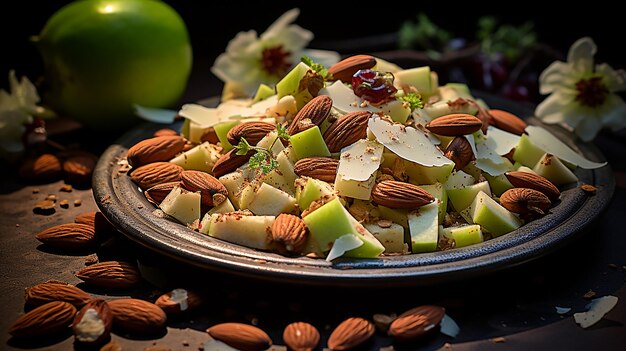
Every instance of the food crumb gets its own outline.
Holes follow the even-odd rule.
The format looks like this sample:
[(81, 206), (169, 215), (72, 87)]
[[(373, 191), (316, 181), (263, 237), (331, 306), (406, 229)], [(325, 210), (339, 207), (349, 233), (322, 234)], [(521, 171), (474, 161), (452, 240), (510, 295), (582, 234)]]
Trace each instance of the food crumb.
[(492, 339), (492, 341), (495, 343), (502, 343), (506, 342), (506, 339), (503, 337), (497, 337)]
[(20, 224), (15, 224), (15, 227), (20, 227)]
[(452, 349), (452, 344), (446, 342), (443, 346), (445, 349)]
[(85, 259), (85, 263), (84, 261), (85, 266), (89, 266), (99, 262), (99, 260), (97, 255), (95, 254), (89, 254)]
[(184, 340), (182, 341), (182, 345), (186, 347), (190, 345), (188, 341)]
[(582, 184), (580, 187), (580, 189), (589, 194), (595, 194), (597, 190), (597, 187), (594, 186), (589, 184)]
[(77, 207), (81, 206), (82, 205), (82, 201), (79, 199), (78, 199), (74, 201), (74, 206)]
[(34, 188), (33, 190), (32, 188), (32, 193), (34, 194), (38, 194), (40, 191), (40, 189), (38, 188)]
[(588, 299), (592, 299), (596, 296), (596, 292), (590, 289), (590, 290), (583, 295), (583, 298)]
[(50, 194), (44, 199), (46, 200), (56, 202), (57, 200), (57, 196), (52, 194)]
[(33, 212), (37, 214), (48, 215), (55, 213), (55, 202), (50, 200), (45, 200), (36, 204), (33, 209)]
[(69, 208), (69, 201), (67, 200), (63, 200), (59, 202), (60, 207), (65, 208), (65, 209)]
[(65, 192), (72, 192), (73, 188), (72, 185), (68, 184), (64, 184), (60, 189), (60, 191)]

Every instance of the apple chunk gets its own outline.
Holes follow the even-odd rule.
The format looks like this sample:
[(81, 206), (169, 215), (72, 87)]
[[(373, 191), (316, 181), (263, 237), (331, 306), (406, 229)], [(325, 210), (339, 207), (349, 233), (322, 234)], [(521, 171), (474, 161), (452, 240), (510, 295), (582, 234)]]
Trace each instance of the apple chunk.
[(435, 202), (421, 207), (417, 211), (413, 211), (408, 214), (408, 221), (411, 239), (412, 253), (431, 252), (437, 250), (438, 236), (438, 206)]
[(206, 234), (208, 234), (210, 226), (211, 217), (213, 214), (222, 213), (234, 212), (236, 210), (228, 198), (218, 205), (211, 208), (204, 216), (200, 224), (199, 228), (199, 232)]
[(205, 142), (177, 156), (170, 161), (171, 162), (180, 166), (187, 170), (195, 170), (207, 172), (211, 172), (214, 164), (221, 156), (219, 147), (208, 142)]
[(563, 185), (576, 182), (578, 180), (575, 174), (559, 159), (553, 155), (549, 154), (544, 154), (537, 163), (533, 169), (533, 171), (539, 175), (544, 177), (557, 186)]
[(276, 216), (282, 213), (292, 213), (296, 212), (296, 202), (295, 198), (283, 191), (270, 185), (263, 183), (256, 191), (253, 198), (247, 207), (252, 212), (257, 215), (271, 215)]
[(335, 198), (336, 196), (334, 191), (331, 185), (323, 181), (312, 178), (304, 177), (297, 180), (296, 185), (296, 199), (301, 210), (306, 210), (314, 202), (320, 200), (325, 203)]
[(483, 229), (490, 233), (495, 237), (512, 231), (520, 227), (522, 223), (521, 223), (520, 219), (499, 204), (487, 194), (481, 191), (476, 196), (469, 209), (469, 214), (475, 224), (479, 224)]
[(454, 247), (457, 248), (468, 246), (483, 242), (484, 240), (481, 228), (479, 225), (474, 224), (472, 225), (463, 225), (445, 228), (441, 227), (439, 229), (441, 237), (454, 241)]
[(477, 194), (481, 191), (489, 195), (491, 195), (489, 184), (487, 181), (484, 181), (479, 183), (467, 186), (460, 188), (451, 189), (447, 190), (448, 196), (453, 208), (458, 212), (462, 211), (472, 204)]
[(313, 127), (293, 135), (290, 138), (291, 145), (295, 158), (298, 160), (303, 158), (319, 156), (330, 157), (331, 155), (325, 142), (318, 126)]
[(253, 248), (267, 250), (271, 241), (271, 229), (275, 220), (275, 216), (253, 216), (248, 213), (242, 212), (231, 212), (227, 213), (217, 213), (212, 215), (210, 223), (208, 235), (220, 239), (230, 242)]
[(389, 226), (385, 225), (384, 227), (377, 223), (365, 223), (364, 226), (385, 248), (384, 253), (404, 253), (408, 251), (407, 246), (404, 241), (404, 229), (401, 225), (391, 222)]
[(191, 227), (196, 227), (199, 225), (201, 204), (201, 197), (200, 192), (192, 192), (185, 190), (176, 185), (161, 203), (159, 206), (164, 213)]

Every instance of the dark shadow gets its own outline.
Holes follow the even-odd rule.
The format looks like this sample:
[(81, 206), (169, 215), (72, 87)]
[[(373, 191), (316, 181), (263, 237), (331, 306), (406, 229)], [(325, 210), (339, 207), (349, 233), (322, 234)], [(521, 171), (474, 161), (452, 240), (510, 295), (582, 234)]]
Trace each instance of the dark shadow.
[(75, 339), (73, 344), (74, 348), (74, 351), (93, 351), (100, 350), (100, 348), (111, 340), (110, 334), (108, 337), (100, 341), (99, 341), (95, 344), (88, 344), (82, 343), (78, 341)]
[(81, 249), (77, 249), (59, 248), (44, 244), (40, 244), (35, 248), (39, 251), (46, 253), (58, 255), (69, 256), (86, 256), (92, 254), (96, 252), (96, 247), (94, 246), (89, 248)]
[(61, 342), (72, 336), (71, 328), (67, 328), (67, 329), (63, 331), (49, 336), (16, 338), (15, 336), (11, 338), (7, 341), (7, 345), (17, 348), (26, 349), (34, 349), (48, 347)]
[(135, 340), (154, 340), (159, 338), (163, 338), (167, 333), (167, 328), (162, 328), (159, 330), (152, 330), (147, 333), (129, 332), (118, 327), (114, 326), (112, 332), (117, 335), (128, 339)]
[(105, 296), (116, 297), (137, 296), (144, 296), (138, 291), (146, 290), (141, 284), (136, 287), (121, 289), (123, 288), (115, 289), (108, 287), (100, 287), (84, 282), (79, 283), (75, 286), (88, 293), (100, 295)]
[(611, 319), (604, 318), (592, 326), (586, 329), (591, 330), (597, 330), (606, 328), (617, 327), (622, 327), (625, 325), (624, 324), (618, 321), (611, 320)]

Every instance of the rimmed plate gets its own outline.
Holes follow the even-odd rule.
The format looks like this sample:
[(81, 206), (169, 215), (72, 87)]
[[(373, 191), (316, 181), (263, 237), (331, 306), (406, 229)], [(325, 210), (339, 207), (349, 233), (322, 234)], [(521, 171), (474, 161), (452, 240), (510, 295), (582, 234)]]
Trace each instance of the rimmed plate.
[[(99, 161), (94, 173), (93, 190), (97, 204), (106, 217), (127, 237), (151, 250), (157, 255), (164, 255), (186, 263), (212, 270), (262, 279), (321, 285), (423, 285), (451, 281), (491, 272), (524, 263), (542, 256), (559, 247), (582, 232), (586, 226), (599, 216), (609, 203), (615, 187), (613, 175), (609, 166), (593, 170), (576, 169), (579, 182), (596, 186), (598, 190), (593, 196), (581, 191), (576, 184), (563, 190), (560, 201), (546, 216), (527, 224), (515, 231), (483, 243), (468, 247), (432, 253), (384, 257), (376, 259), (341, 259), (331, 263), (324, 260), (301, 257), (294, 258), (248, 248), (209, 237), (189, 229), (179, 224), (152, 214), (155, 207), (146, 200), (143, 194), (127, 175), (119, 172), (118, 161), (124, 157), (128, 148), (141, 139), (147, 138), (163, 125), (145, 124), (127, 133), (105, 151)], [(571, 134), (558, 127), (544, 126), (566, 143), (589, 159), (595, 161), (604, 161), (604, 157), (593, 144), (576, 141)], [(520, 116), (532, 116), (532, 107), (493, 96), (481, 96), (493, 107), (510, 111)], [(539, 121), (531, 117), (526, 120), (532, 124), (541, 125)], [(216, 99), (208, 99), (205, 104), (215, 103)]]

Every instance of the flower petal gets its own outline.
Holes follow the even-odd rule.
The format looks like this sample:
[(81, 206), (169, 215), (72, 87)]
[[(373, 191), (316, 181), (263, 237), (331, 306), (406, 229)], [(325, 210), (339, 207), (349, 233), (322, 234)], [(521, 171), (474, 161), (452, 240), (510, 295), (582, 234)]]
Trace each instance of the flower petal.
[(596, 73), (597, 73), (603, 76), (603, 79), (609, 91), (614, 92), (626, 91), (626, 71), (622, 70), (614, 70), (609, 64), (604, 63), (596, 65)]
[(286, 29), (287, 26), (295, 21), (299, 15), (300, 11), (297, 7), (286, 12), (282, 15), (268, 27), (266, 31), (261, 35), (261, 40), (262, 40), (269, 36), (270, 37), (274, 36), (279, 33)]
[(535, 112), (536, 117), (542, 120), (543, 122), (551, 124), (562, 122), (564, 118), (563, 112), (565, 111), (569, 104), (573, 103), (573, 97), (563, 93), (557, 91), (549, 96), (536, 107)]
[(587, 117), (581, 119), (575, 129), (577, 135), (584, 141), (590, 141), (594, 139), (597, 134), (602, 128), (602, 124), (598, 115), (596, 113), (585, 116)]
[(560, 61), (555, 61), (542, 72), (539, 78), (540, 90), (540, 94), (548, 94), (553, 92), (561, 88), (567, 88), (569, 80), (572, 80), (567, 78), (573, 74), (573, 68), (571, 64)]
[(613, 94), (608, 97), (607, 101), (607, 105), (611, 105), (609, 110), (605, 112), (602, 116), (602, 124), (614, 130), (618, 130), (626, 127), (626, 104), (618, 95)]
[(583, 37), (575, 42), (569, 49), (567, 62), (573, 65), (575, 71), (582, 73), (583, 72), (592, 72), (593, 68), (594, 56), (597, 51), (597, 47), (594, 42), (590, 37)]
[[(292, 53), (300, 53), (303, 48), (306, 47), (313, 38), (313, 34), (309, 31), (297, 25), (290, 25), (289, 27), (282, 31), (262, 38), (263, 46), (266, 47), (271, 47), (281, 45), (285, 51), (288, 51)], [(299, 62), (300, 57), (296, 57), (294, 62)]]

